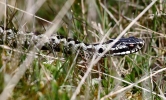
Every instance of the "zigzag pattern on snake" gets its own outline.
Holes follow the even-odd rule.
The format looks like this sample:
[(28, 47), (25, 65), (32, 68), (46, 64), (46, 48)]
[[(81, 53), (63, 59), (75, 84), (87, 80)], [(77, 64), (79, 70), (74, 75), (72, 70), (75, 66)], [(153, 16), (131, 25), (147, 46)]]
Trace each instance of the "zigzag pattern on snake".
[[(95, 43), (89, 44), (75, 40), (70, 38), (66, 38), (62, 36), (52, 35), (52, 36), (48, 38), (48, 40), (41, 49), (44, 50), (50, 50), (50, 49), (54, 51), (62, 51), (66, 53), (70, 53), (75, 52), (78, 50), (84, 51), (85, 52), (91, 55), (95, 54), (99, 55), (106, 50), (107, 47), (108, 49), (109, 44), (113, 42), (116, 39), (111, 39), (105, 42), (101, 43)], [(30, 46), (31, 43), (37, 44), (35, 43), (44, 35), (35, 35), (35, 33), (31, 32), (30, 33), (21, 31), (14, 30), (9, 28), (4, 29), (4, 27), (0, 26), (0, 44), (4, 44), (3, 42), (6, 35), (6, 44), (11, 47), (15, 47), (19, 44), (20, 44), (24, 47)], [(137, 52), (144, 46), (144, 41), (141, 39), (139, 39), (134, 37), (130, 37), (128, 38), (122, 38), (117, 41), (109, 50), (104, 56), (114, 56), (125, 55)]]

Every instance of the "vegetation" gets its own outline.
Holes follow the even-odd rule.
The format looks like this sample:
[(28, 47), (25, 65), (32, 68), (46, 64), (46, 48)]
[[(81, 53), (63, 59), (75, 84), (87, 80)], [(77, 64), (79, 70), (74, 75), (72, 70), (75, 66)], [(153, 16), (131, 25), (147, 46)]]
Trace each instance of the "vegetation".
[[(7, 6), (4, 1), (0, 1), (0, 12), (1, 26), (12, 28), (16, 30), (21, 30), (27, 32), (36, 32), (48, 35), (53, 34), (59, 34), (67, 37), (71, 37), (83, 42), (90, 43), (100, 42), (107, 34), (106, 40), (117, 37), (123, 34), (123, 37), (128, 37), (132, 36), (143, 39), (145, 41), (145, 45), (143, 49), (137, 53), (123, 56), (114, 57), (97, 58), (86, 60), (86, 57), (79, 57), (75, 54), (69, 55), (61, 52), (57, 53), (52, 53), (45, 51), (38, 50), (34, 47), (30, 48), (8, 48), (3, 45), (0, 46), (0, 92), (1, 92), (0, 99), (6, 99), (17, 100), (21, 99), (44, 100), (67, 100), (71, 99), (76, 100), (123, 100), (127, 99), (132, 100), (159, 100), (166, 99), (165, 95), (166, 89), (165, 79), (166, 65), (166, 16), (165, 12), (166, 8), (166, 2), (163, 0), (74, 0), (50, 0), (7, 0)], [(38, 41), (42, 43), (44, 41)]]

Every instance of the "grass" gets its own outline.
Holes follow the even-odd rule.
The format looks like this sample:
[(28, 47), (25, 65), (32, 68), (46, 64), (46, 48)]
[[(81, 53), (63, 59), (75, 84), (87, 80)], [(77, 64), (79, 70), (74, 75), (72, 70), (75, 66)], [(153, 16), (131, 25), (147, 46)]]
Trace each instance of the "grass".
[[(40, 2), (36, 1), (28, 1), (8, 0), (8, 5), (5, 12), (5, 6), (3, 1), (0, 1), (1, 7), (0, 6), (1, 13), (0, 18), (2, 22), (1, 26), (4, 26), (18, 30), (22, 30), (28, 32), (33, 31), (42, 33), (46, 33), (46, 35), (54, 34), (56, 33), (67, 37), (71, 37), (84, 42), (90, 43), (99, 42), (103, 39), (105, 34), (107, 34), (106, 40), (120, 36), (128, 37), (131, 36), (137, 37), (145, 40), (145, 45), (143, 49), (137, 53), (124, 56), (100, 58), (98, 60), (94, 59), (86, 61), (84, 57), (79, 57), (75, 54), (71, 55), (61, 53), (63, 52), (53, 54), (46, 51), (42, 51), (31, 48), (27, 49), (19, 47), (14, 49), (5, 47), (4, 45), (1, 45), (0, 54), (1, 54), (0, 61), (0, 91), (1, 93), (0, 98), (5, 100), (6, 99), (16, 100), (21, 99), (62, 100), (74, 99), (81, 100), (110, 100), (108, 99), (117, 100), (122, 100), (126, 99), (133, 100), (160, 100), (165, 99), (166, 86), (165, 83), (165, 71), (166, 61), (165, 54), (166, 40), (165, 36), (166, 16), (165, 12), (166, 2), (159, 0), (153, 4), (150, 0), (127, 0), (123, 1), (119, 0), (93, 1), (88, 0), (86, 1), (76, 1), (72, 3), (73, 0), (52, 0), (44, 1), (40, 0)], [(151, 4), (152, 4), (142, 16), (139, 15)], [(140, 16), (137, 21), (134, 19)], [(30, 16), (34, 14), (36, 16)], [(40, 41), (42, 44), (44, 41)]]

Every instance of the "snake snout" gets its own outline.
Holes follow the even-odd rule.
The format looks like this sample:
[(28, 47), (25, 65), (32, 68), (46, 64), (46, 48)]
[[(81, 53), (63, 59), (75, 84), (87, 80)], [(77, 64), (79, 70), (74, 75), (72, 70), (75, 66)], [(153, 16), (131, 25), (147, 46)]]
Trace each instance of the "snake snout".
[(144, 45), (144, 40), (140, 40), (137, 44), (138, 49), (141, 49)]

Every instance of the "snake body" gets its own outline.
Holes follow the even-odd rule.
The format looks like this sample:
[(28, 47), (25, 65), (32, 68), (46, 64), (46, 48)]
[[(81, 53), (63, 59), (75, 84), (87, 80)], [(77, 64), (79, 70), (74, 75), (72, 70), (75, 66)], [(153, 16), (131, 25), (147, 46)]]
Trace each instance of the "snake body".
[[(66, 53), (70, 53), (75, 52), (78, 50), (85, 52), (91, 55), (97, 54), (98, 55), (99, 55), (104, 52), (115, 39), (111, 39), (105, 42), (101, 43), (95, 43), (89, 44), (75, 40), (70, 38), (66, 38), (62, 36), (52, 35), (52, 36), (48, 38), (48, 40), (41, 49), (44, 50), (63, 51)], [(3, 43), (5, 36), (6, 38), (6, 44), (10, 46), (11, 47), (15, 47), (20, 44), (23, 46), (30, 46), (33, 42), (35, 45), (37, 41), (43, 37), (43, 35), (35, 35), (35, 33), (31, 32), (30, 33), (21, 31), (17, 31), (13, 29), (8, 28), (4, 29), (5, 28), (1, 26), (0, 29), (0, 44), (5, 44)], [(144, 41), (141, 39), (139, 39), (134, 37), (130, 37), (128, 38), (122, 38), (117, 41), (108, 51), (104, 56), (114, 56), (125, 55), (137, 52), (144, 46)]]

